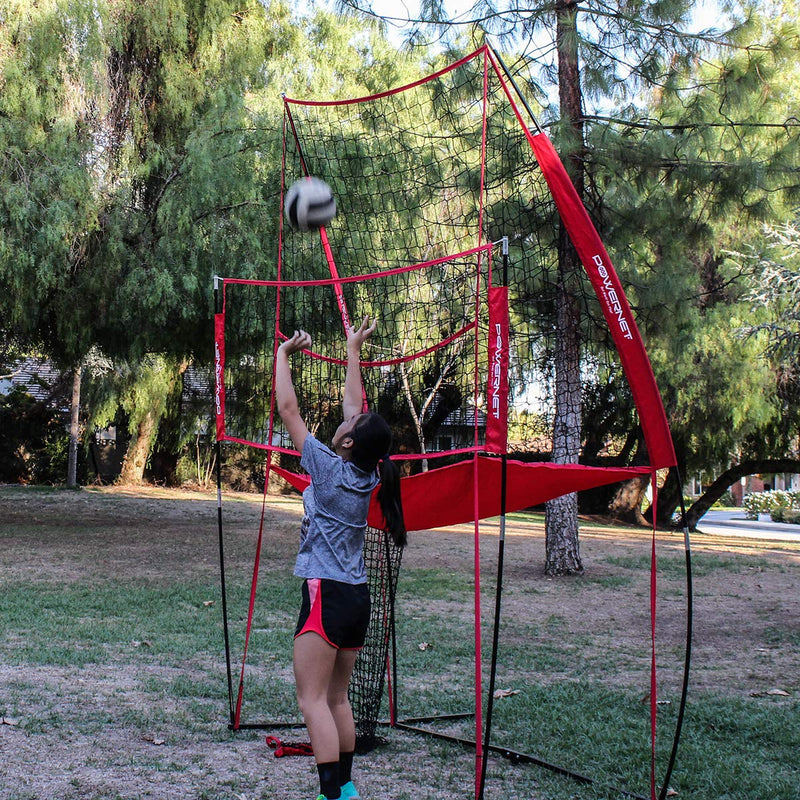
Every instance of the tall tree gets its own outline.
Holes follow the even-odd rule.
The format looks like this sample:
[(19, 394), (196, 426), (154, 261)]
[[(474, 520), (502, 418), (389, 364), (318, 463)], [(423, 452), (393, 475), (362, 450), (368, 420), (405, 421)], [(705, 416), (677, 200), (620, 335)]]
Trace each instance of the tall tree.
[[(593, 179), (598, 197), (604, 197), (603, 228), (633, 286), (631, 294), (665, 400), (682, 475), (723, 470), (740, 459), (780, 458), (787, 454), (771, 431), (786, 411), (774, 370), (764, 356), (764, 340), (743, 338), (745, 322), (762, 320), (764, 309), (753, 309), (746, 297), (761, 271), (757, 264), (732, 254), (760, 239), (763, 222), (787, 220), (797, 202), (800, 129), (792, 120), (797, 114), (797, 29), (785, 21), (797, 14), (795, 2), (776, 15), (754, 13), (733, 33), (730, 46), (719, 48), (669, 74), (664, 87), (647, 95), (648, 109), (594, 127), (589, 140), (596, 155)], [(673, 472), (659, 498), (660, 523), (667, 524), (682, 493)]]
[[(580, 316), (578, 293), (582, 268), (576, 251), (568, 237), (564, 223), (559, 221), (558, 276), (556, 286), (556, 338), (554, 362), (556, 391), (552, 457), (555, 464), (577, 463), (580, 454), (581, 436)], [(580, 197), (584, 195), (584, 123), (578, 49), (577, 3), (573, 0), (558, 0), (556, 7), (556, 38), (560, 116), (569, 143), (566, 168)], [(547, 501), (545, 514), (546, 544), (545, 572), (551, 575), (583, 573), (578, 534), (578, 500), (576, 492)]]
[(210, 325), (211, 276), (224, 264), (244, 264), (257, 270), (272, 254), (264, 239), (264, 193), (256, 141), (246, 105), (249, 92), (263, 89), (264, 64), (282, 53), (282, 43), (295, 41), (287, 8), (279, 3), (201, 2), (197, 0), (103, 0), (53, 0), (35, 4), (1, 2), (0, 119), (3, 242), (0, 255), (3, 321), (13, 333), (30, 338), (64, 366), (77, 364), (94, 343), (114, 357), (135, 361), (150, 351), (171, 354), (173, 364), (196, 351)]
[[(623, 2), (612, 8), (600, 2), (577, 3), (573, 0), (557, 0), (555, 4), (478, 2), (454, 21), (449, 18), (447, 0), (435, 0), (421, 5), (413, 37), (416, 42), (425, 26), (445, 37), (466, 26), (494, 34), (518, 55), (511, 70), (527, 69), (527, 84), (547, 107), (542, 122), (554, 125), (555, 141), (578, 192), (597, 219), (603, 209), (592, 204), (593, 196), (586, 191), (587, 172), (591, 175), (593, 155), (586, 136), (586, 123), (598, 109), (627, 104), (644, 88), (660, 85), (669, 73), (697, 53), (697, 37), (686, 35), (692, 4), (686, 0), (663, 2)], [(555, 301), (556, 333), (553, 361), (556, 389), (553, 437), (553, 459), (564, 464), (579, 460), (582, 436), (581, 393), (581, 327), (579, 323), (580, 266), (576, 255), (562, 230), (559, 243)], [(578, 574), (583, 568), (579, 550), (577, 496), (571, 495), (547, 503), (547, 574)], [(346, 7), (365, 9), (360, 0), (343, 0)]]

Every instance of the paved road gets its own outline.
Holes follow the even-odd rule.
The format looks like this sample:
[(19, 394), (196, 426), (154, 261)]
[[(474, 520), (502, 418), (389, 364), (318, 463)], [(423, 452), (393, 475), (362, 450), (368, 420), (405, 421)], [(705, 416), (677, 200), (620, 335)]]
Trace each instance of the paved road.
[(700, 520), (697, 527), (700, 532), (712, 535), (719, 535), (766, 539), (780, 541), (800, 542), (800, 525), (789, 524), (772, 522), (768, 515), (761, 515), (759, 520), (747, 520), (743, 510), (729, 511), (710, 510)]

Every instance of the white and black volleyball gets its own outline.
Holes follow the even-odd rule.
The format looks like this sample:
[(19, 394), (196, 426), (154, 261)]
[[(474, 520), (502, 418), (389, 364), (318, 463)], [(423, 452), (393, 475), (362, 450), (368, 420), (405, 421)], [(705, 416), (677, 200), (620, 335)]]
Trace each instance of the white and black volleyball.
[(301, 179), (292, 184), (286, 192), (284, 202), (284, 211), (289, 224), (294, 228), (300, 231), (306, 231), (318, 229), (329, 224), (336, 213), (336, 202), (331, 189), (323, 180), (310, 176)]

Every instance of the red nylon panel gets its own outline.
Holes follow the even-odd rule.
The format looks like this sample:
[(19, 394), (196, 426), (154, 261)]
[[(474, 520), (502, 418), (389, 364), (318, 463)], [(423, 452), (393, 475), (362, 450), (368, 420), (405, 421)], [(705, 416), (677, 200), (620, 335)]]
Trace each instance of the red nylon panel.
[(224, 336), (225, 318), (224, 313), (219, 313), (214, 316), (215, 338), (215, 395), (216, 437), (219, 442), (225, 438), (225, 394), (224, 377), (225, 355), (225, 341)]
[(488, 355), (489, 361), (487, 394), (486, 451), (496, 453), (505, 453), (507, 448), (507, 429), (509, 384), (508, 379), (509, 355), (509, 316), (507, 287), (491, 287), (489, 291), (489, 332)]
[[(473, 485), (475, 478), (472, 459), (459, 463), (401, 479), (401, 491), (406, 528), (410, 531), (423, 530), (474, 521)], [(563, 494), (613, 483), (651, 472), (650, 467), (605, 468), (576, 465), (558, 465), (547, 462), (527, 463), (508, 460), (507, 465), (507, 484), (506, 511), (512, 512), (536, 505)], [(481, 519), (497, 516), (501, 513), (500, 492), (502, 463), (500, 459), (478, 456), (478, 511)], [(311, 482), (308, 477), (273, 466), (274, 470), (301, 492)], [(383, 517), (374, 493), (367, 522), (377, 528), (383, 528)]]
[(677, 462), (660, 394), (637, 326), (617, 275), (602, 242), (565, 169), (547, 136), (543, 134), (532, 135), (527, 131), (528, 138), (552, 193), (561, 217), (598, 297), (615, 342), (634, 397), (648, 450), (651, 465), (654, 469), (674, 466)]

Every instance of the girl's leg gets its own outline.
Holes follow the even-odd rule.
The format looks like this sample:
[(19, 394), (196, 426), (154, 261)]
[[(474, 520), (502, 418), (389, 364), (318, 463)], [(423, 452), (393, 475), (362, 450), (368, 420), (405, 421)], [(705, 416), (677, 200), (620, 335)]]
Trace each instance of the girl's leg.
[(327, 701), (338, 732), (339, 747), (341, 752), (351, 752), (355, 750), (356, 738), (353, 714), (348, 695), (348, 690), (358, 651), (354, 650), (337, 650), (332, 675), (328, 686)]
[(339, 734), (336, 721), (328, 702), (329, 690), (335, 669), (338, 651), (317, 634), (312, 632), (307, 632), (294, 639), (294, 669), (298, 701), (311, 741), (317, 763), (339, 762)]

